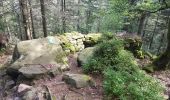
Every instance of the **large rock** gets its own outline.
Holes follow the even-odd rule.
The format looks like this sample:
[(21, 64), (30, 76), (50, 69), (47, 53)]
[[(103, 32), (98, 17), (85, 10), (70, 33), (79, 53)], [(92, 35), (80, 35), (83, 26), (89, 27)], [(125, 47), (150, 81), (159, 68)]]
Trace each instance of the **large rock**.
[(85, 35), (85, 39), (84, 43), (85, 47), (91, 47), (98, 43), (99, 43), (100, 39), (101, 39), (102, 35), (101, 33), (92, 33)]
[[(51, 37), (37, 39), (25, 41), (20, 42), (16, 45), (13, 56), (13, 63), (7, 70), (7, 71), (10, 75), (13, 72), (17, 73), (16, 72), (18, 71), (22, 73), (27, 76), (30, 76), (34, 77), (34, 75), (44, 74), (51, 70), (51, 69), (55, 70), (54, 69), (58, 70), (58, 68), (62, 67), (62, 65), (66, 64), (68, 62), (62, 60), (65, 59), (66, 59), (65, 53), (60, 45), (61, 43), (57, 36), (55, 37), (49, 36)], [(38, 66), (39, 63), (42, 66)], [(51, 65), (52, 65), (52, 67), (48, 66)], [(60, 66), (58, 66), (59, 64)], [(55, 68), (56, 66), (57, 68)]]
[(90, 47), (86, 48), (79, 53), (78, 56), (78, 61), (79, 65), (83, 65), (83, 64), (87, 63), (89, 58), (92, 57), (96, 47)]
[(94, 82), (91, 77), (86, 75), (80, 74), (74, 74), (66, 73), (68, 74), (64, 74), (62, 79), (64, 80), (62, 81), (66, 81), (65, 82), (73, 87), (78, 88), (82, 88), (88, 86), (94, 86)]
[(24, 84), (20, 84), (18, 87), (17, 92), (19, 93), (23, 92), (26, 92), (32, 89), (34, 87)]

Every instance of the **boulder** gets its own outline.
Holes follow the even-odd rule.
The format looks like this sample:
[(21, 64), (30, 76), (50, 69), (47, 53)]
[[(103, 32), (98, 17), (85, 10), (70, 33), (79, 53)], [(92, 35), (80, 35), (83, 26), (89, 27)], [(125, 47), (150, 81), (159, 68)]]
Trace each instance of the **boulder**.
[(18, 87), (17, 93), (18, 92), (19, 93), (26, 92), (32, 89), (34, 87), (24, 84), (20, 84)]
[(83, 64), (87, 63), (88, 59), (91, 57), (92, 57), (96, 47), (90, 47), (86, 48), (80, 52), (79, 51), (78, 57), (78, 61), (79, 65), (83, 65)]
[(37, 93), (38, 93), (36, 88), (32, 88), (32, 89), (24, 93), (22, 97), (21, 96), (22, 100), (35, 100), (39, 99), (37, 95)]
[[(21, 73), (28, 77), (36, 75), (48, 73), (47, 72), (51, 70), (47, 68), (46, 67), (49, 67), (49, 65), (54, 65), (52, 69), (54, 69), (58, 70), (60, 67), (66, 63), (67, 62), (62, 60), (65, 58), (66, 58), (65, 52), (63, 50), (61, 46), (60, 47), (61, 42), (58, 38), (57, 36), (50, 36), (46, 38), (43, 38), (31, 40), (19, 42), (15, 47), (13, 55), (13, 63), (8, 67), (7, 72), (12, 75), (12, 73), (18, 71), (18, 73)], [(60, 65), (62, 65), (61, 66), (57, 66)], [(45, 65), (45, 68), (44, 66)], [(58, 68), (55, 68), (56, 67)]]
[(62, 78), (63, 80), (64, 81), (71, 86), (77, 88), (81, 88), (89, 86), (94, 86), (94, 82), (91, 77), (83, 74), (74, 74), (66, 73), (68, 74), (64, 74)]
[(85, 39), (84, 43), (85, 47), (91, 47), (98, 43), (100, 40), (102, 36), (102, 34), (100, 33), (91, 33), (86, 35), (85, 34)]
[(6, 76), (3, 77), (4, 84), (3, 84), (6, 90), (13, 88), (15, 86), (15, 82), (11, 77), (6, 75)]

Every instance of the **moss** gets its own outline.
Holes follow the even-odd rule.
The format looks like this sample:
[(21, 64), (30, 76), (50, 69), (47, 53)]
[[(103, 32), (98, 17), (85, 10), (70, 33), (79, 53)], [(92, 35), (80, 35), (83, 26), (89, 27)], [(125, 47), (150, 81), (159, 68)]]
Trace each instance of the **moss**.
[(137, 50), (136, 49), (135, 54), (134, 56), (140, 59), (144, 59), (144, 54), (142, 50)]
[(144, 70), (149, 73), (153, 73), (156, 68), (153, 64), (150, 64), (142, 68)]
[[(65, 59), (66, 55), (63, 51), (63, 53), (56, 53), (57, 55), (56, 54), (55, 61), (58, 63), (64, 64), (67, 63), (63, 60), (64, 57)], [(61, 59), (61, 58), (62, 58), (62, 59)]]

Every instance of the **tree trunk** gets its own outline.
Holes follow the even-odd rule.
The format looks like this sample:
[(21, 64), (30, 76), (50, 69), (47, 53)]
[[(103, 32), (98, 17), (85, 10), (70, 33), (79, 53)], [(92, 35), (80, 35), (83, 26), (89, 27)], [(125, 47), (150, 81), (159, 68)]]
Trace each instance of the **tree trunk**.
[(142, 35), (145, 23), (146, 15), (146, 13), (143, 13), (140, 18), (139, 22), (138, 31), (138, 35)]
[(61, 6), (62, 10), (61, 8), (62, 16), (62, 33), (65, 33), (66, 31), (66, 22), (65, 9), (66, 9), (65, 0), (61, 0)]
[(37, 39), (36, 38), (34, 27), (34, 23), (33, 18), (32, 9), (31, 0), (28, 0), (29, 6), (30, 18), (31, 18), (30, 22), (31, 22), (32, 31), (33, 39)]
[[(11, 38), (11, 33), (9, 25), (5, 16), (6, 15), (3, 15), (4, 19), (3, 17), (4, 21), (5, 25), (6, 24), (5, 30), (5, 34), (8, 35), (9, 39)], [(2, 7), (4, 13), (5, 11), (3, 1), (2, 2)], [(6, 32), (7, 32), (7, 33), (6, 34)]]
[(78, 15), (77, 22), (77, 31), (80, 32), (80, 0), (78, 0), (78, 8), (77, 17)]
[(43, 27), (44, 37), (47, 37), (47, 26), (46, 21), (45, 8), (44, 0), (40, 0), (41, 8), (42, 21)]
[(86, 23), (86, 34), (90, 33), (88, 32), (91, 31), (91, 24), (90, 26), (92, 19), (91, 21), (92, 12), (88, 9), (86, 12), (86, 18), (87, 16)]
[(170, 18), (169, 16), (168, 29), (167, 37), (168, 43), (167, 48), (165, 52), (157, 59), (154, 61), (154, 63), (157, 67), (158, 66), (159, 69), (165, 69), (170, 68)]
[(32, 39), (32, 31), (30, 25), (30, 15), (28, 14), (30, 14), (28, 10), (28, 1), (26, 0), (19, 0), (21, 12), (22, 12), (22, 19), (23, 23), (22, 21), (23, 24), (26, 37), (27, 41), (28, 40)]

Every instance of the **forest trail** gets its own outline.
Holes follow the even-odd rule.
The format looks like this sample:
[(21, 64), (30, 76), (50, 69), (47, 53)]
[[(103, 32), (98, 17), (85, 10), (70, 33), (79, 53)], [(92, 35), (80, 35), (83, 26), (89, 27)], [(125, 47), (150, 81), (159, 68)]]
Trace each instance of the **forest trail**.
[[(77, 54), (71, 54), (68, 56), (70, 69), (71, 70), (67, 71), (63, 72), (63, 73), (52, 78), (50, 77), (45, 77), (41, 79), (37, 80), (34, 80), (32, 83), (33, 84), (32, 87), (36, 87), (38, 92), (41, 93), (44, 91), (43, 89), (45, 85), (49, 90), (51, 95), (55, 96), (56, 99), (52, 99), (55, 100), (102, 100), (103, 98), (102, 78), (103, 77), (98, 76), (90, 75), (94, 80), (96, 84), (95, 83), (95, 87), (90, 87), (90, 86), (83, 88), (79, 88), (81, 89), (74, 88), (67, 84), (63, 81), (62, 82), (62, 78), (63, 74), (67, 73), (78, 74), (83, 74), (82, 70), (80, 66), (78, 66), (77, 59)], [(19, 94), (16, 93), (16, 86), (11, 89), (6, 91), (3, 91), (3, 87), (2, 89), (0, 94), (1, 94), (0, 96), (3, 96), (0, 98), (4, 98), (1, 100), (10, 100), (16, 98), (18, 98)], [(2, 64), (6, 63), (6, 61), (13, 55), (4, 55), (0, 57), (0, 59)], [(23, 83), (27, 84), (30, 83), (26, 80), (21, 83), (25, 84)]]

